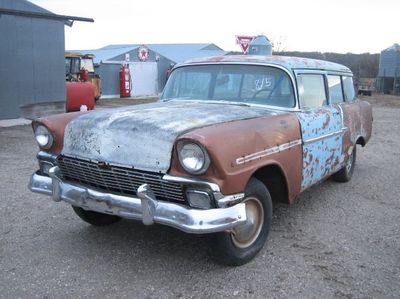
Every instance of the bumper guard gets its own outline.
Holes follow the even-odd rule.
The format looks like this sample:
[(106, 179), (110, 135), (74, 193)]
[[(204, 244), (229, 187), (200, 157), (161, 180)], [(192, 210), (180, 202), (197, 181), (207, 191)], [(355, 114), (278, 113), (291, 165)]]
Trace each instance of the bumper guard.
[(141, 185), (137, 191), (137, 197), (131, 197), (101, 192), (86, 187), (64, 182), (60, 177), (59, 168), (56, 166), (49, 170), (50, 177), (45, 176), (35, 173), (32, 176), (28, 187), (31, 191), (42, 194), (51, 195), (54, 201), (64, 201), (74, 206), (80, 207), (84, 209), (118, 216), (131, 219), (140, 220), (146, 225), (157, 223), (173, 227), (188, 233), (202, 234), (203, 233), (213, 233), (231, 229), (246, 221), (245, 203), (239, 203), (231, 207), (225, 208), (219, 208), (204, 210), (194, 209), (183, 205), (161, 201), (157, 201), (149, 185), (145, 184)]

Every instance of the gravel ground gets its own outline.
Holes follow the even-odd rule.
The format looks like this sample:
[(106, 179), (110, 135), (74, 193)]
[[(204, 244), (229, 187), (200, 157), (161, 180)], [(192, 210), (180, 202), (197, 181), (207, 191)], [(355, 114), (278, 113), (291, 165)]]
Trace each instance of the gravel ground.
[(137, 222), (124, 220), (110, 227), (95, 228), (81, 221), (66, 204), (53, 202), (47, 197), (29, 192), (26, 187), (31, 173), (37, 168), (35, 157), (37, 150), (29, 125), (0, 129), (0, 297), (5, 298), (191, 298), (246, 297), (311, 298), (400, 298), (400, 202), (399, 198), (400, 190), (400, 98), (382, 96), (366, 98), (374, 104), (374, 126), (372, 139), (366, 147), (357, 151), (357, 166), (352, 181), (344, 184), (329, 180), (302, 194), (298, 202), (292, 205), (275, 204), (273, 224), (267, 245), (253, 261), (241, 267), (222, 267), (208, 257), (207, 237), (184, 234), (171, 228), (159, 226), (146, 227)]

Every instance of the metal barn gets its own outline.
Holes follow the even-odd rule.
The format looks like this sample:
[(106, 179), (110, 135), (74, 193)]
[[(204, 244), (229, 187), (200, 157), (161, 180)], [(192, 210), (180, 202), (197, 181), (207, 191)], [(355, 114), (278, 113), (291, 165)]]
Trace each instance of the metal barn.
[(132, 78), (132, 90), (131, 95), (136, 96), (157, 95), (162, 91), (166, 82), (168, 69), (173, 65), (195, 57), (202, 57), (218, 55), (224, 55), (227, 53), (213, 43), (207, 44), (153, 44), (143, 45), (137, 44), (111, 45), (95, 50), (75, 50), (71, 51), (85, 54), (95, 54), (94, 60), (96, 71), (101, 77), (102, 98), (113, 97), (119, 97), (119, 70), (122, 64), (129, 60), (129, 66)]

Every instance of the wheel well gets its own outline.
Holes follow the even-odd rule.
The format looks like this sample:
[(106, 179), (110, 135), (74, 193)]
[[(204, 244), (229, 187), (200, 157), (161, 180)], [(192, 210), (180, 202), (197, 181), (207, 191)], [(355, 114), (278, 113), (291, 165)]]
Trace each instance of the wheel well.
[(252, 175), (262, 182), (268, 189), (270, 193), (272, 200), (276, 202), (280, 202), (287, 203), (289, 202), (288, 198), (288, 194), (287, 183), (282, 171), (278, 166), (274, 165), (270, 165), (259, 169)]
[(364, 147), (366, 143), (365, 144), (365, 139), (364, 138), (360, 136), (360, 138), (359, 136), (356, 142), (356, 144), (358, 144), (362, 146), (363, 147)]

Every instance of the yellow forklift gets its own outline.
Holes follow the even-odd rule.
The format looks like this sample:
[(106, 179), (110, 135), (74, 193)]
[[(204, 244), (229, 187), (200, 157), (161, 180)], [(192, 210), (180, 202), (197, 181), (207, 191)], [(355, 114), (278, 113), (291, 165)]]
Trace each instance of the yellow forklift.
[(101, 80), (99, 75), (95, 73), (93, 59), (95, 55), (89, 54), (83, 54), (71, 52), (65, 52), (65, 62), (66, 82), (90, 82), (93, 86), (94, 91), (95, 95), (95, 101), (101, 98)]

